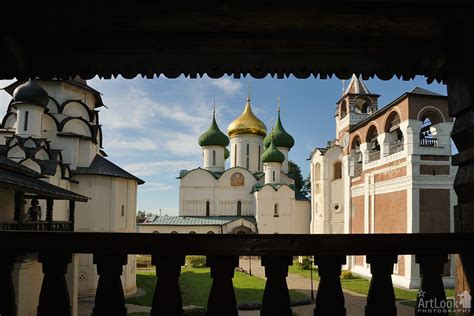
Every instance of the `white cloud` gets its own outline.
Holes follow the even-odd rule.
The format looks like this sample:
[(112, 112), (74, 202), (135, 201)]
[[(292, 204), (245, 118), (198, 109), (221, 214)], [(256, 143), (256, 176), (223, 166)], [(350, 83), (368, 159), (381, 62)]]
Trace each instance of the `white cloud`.
[(141, 188), (140, 186), (140, 191), (142, 192), (161, 191), (165, 191), (170, 190), (174, 188), (174, 186), (163, 183), (157, 182), (146, 182)]
[(157, 149), (158, 147), (156, 143), (153, 140), (145, 138), (127, 139), (114, 138), (108, 141), (107, 149), (118, 150), (126, 150), (147, 151), (152, 151)]
[(125, 165), (124, 169), (133, 174), (137, 176), (150, 176), (158, 174), (167, 174), (166, 177), (171, 176), (169, 175), (173, 174), (178, 177), (178, 172), (182, 169), (194, 169), (196, 166), (196, 161), (192, 160), (162, 160), (154, 162), (146, 162), (130, 163)]
[(166, 139), (163, 144), (166, 150), (175, 155), (184, 156), (193, 156), (193, 155), (197, 157), (201, 151), (201, 149), (198, 144), (198, 136), (189, 134), (177, 133), (168, 133), (165, 136)]
[(229, 78), (224, 77), (219, 79), (213, 80), (211, 81), (212, 85), (213, 85), (218, 88), (225, 93), (231, 95), (233, 95), (240, 91), (242, 87), (242, 83), (236, 80), (233, 80)]

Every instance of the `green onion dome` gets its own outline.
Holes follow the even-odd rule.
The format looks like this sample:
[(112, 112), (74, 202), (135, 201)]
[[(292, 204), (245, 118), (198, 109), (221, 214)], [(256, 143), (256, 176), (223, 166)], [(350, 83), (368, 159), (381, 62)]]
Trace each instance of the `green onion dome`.
[(224, 151), (224, 157), (226, 161), (230, 156), (230, 152), (225, 146)]
[(213, 114), (213, 118), (212, 123), (208, 130), (207, 130), (199, 137), (198, 142), (201, 147), (208, 146), (225, 146), (229, 145), (229, 139), (219, 128), (216, 122), (215, 117), (215, 111)]
[[(294, 146), (294, 138), (283, 128), (280, 117), (280, 112), (278, 109), (278, 118), (272, 133), (274, 142), (276, 147), (284, 147), (290, 149)], [(267, 149), (271, 142), (270, 135), (267, 135), (264, 140), (264, 145)]]
[(270, 140), (270, 145), (263, 153), (261, 157), (262, 162), (267, 163), (272, 163), (270, 162), (279, 163), (284, 163), (282, 162), (286, 159), (285, 158), (284, 154), (278, 150), (275, 144), (274, 139), (273, 137), (270, 137), (271, 141)]

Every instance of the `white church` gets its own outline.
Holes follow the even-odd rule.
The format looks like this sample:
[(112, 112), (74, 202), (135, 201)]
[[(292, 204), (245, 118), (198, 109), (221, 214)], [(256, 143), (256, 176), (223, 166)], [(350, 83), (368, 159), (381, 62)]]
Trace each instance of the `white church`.
[[(234, 233), (246, 234), (250, 233), (267, 234), (283, 233), (306, 234), (310, 233), (310, 201), (295, 191), (294, 181), (288, 173), (288, 162), (289, 152), (294, 145), (294, 139), (282, 126), (279, 109), (276, 123), (269, 135), (264, 123), (252, 112), (250, 97), (248, 97), (243, 112), (228, 127), (226, 136), (218, 127), (214, 112), (211, 125), (197, 140), (202, 149), (203, 165), (191, 170), (182, 170), (179, 175), (179, 216), (153, 216), (139, 226), (139, 232), (158, 233), (205, 233), (209, 234)], [(230, 167), (226, 169), (226, 161), (230, 157)]]
[[(103, 106), (101, 94), (79, 78), (67, 80), (40, 80), (18, 81), (4, 88), (12, 97), (0, 127), (0, 200), (0, 230), (18, 229), (99, 232), (136, 232), (136, 218), (137, 186), (144, 182), (108, 160), (102, 144), (102, 130), (99, 118), (100, 110)], [(43, 277), (42, 268), (36, 253), (20, 256), (14, 264), (13, 277), (19, 315), (36, 315), (40, 290)], [(73, 255), (67, 271), (67, 281), (71, 299), (71, 314), (77, 316), (77, 301), (79, 296), (86, 297), (95, 295), (98, 277), (92, 254)], [(129, 254), (122, 278), (125, 294), (136, 293), (135, 256)], [(24, 216), (35, 199), (42, 210), (38, 217), (33, 219)]]

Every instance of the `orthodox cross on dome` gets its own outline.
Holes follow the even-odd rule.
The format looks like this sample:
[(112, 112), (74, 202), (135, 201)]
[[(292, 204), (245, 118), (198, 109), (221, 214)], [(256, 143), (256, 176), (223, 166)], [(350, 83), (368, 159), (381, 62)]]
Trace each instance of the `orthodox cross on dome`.
[(280, 96), (278, 96), (277, 99), (277, 110), (279, 114), (280, 112)]
[(213, 102), (213, 116), (215, 116), (216, 110), (216, 102), (215, 97), (214, 95)]
[(247, 100), (250, 100), (251, 94), (251, 81), (249, 78), (248, 87), (248, 93)]

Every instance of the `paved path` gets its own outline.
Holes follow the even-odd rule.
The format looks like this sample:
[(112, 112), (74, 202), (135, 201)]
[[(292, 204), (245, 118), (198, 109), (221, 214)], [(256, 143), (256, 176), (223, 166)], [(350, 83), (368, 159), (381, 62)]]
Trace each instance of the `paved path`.
[[(366, 296), (346, 290), (342, 290), (344, 291), (345, 304), (347, 315), (364, 315), (364, 310), (366, 302)], [(289, 273), (287, 279), (288, 288), (307, 294), (310, 297), (311, 284), (310, 279), (297, 275)], [(261, 266), (260, 259), (253, 258), (251, 263), (252, 275), (258, 276), (265, 279), (264, 268)], [(310, 305), (293, 307), (293, 311), (297, 313), (301, 316), (313, 315), (314, 304)], [(397, 302), (397, 315), (408, 315), (412, 316), (414, 313), (414, 309), (410, 307), (401, 304)], [(240, 267), (248, 271), (249, 265), (249, 259), (241, 259), (239, 263)], [(317, 289), (318, 281), (313, 281), (313, 285), (314, 289)], [(249, 313), (241, 315), (249, 316), (258, 315)]]

